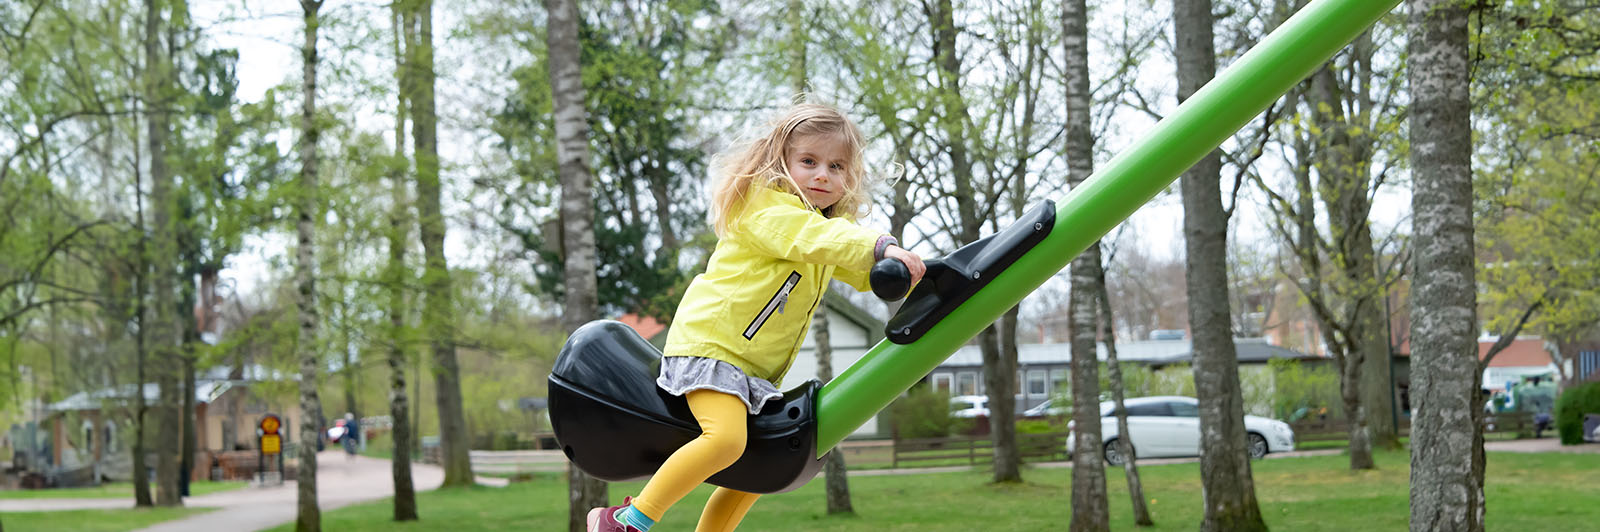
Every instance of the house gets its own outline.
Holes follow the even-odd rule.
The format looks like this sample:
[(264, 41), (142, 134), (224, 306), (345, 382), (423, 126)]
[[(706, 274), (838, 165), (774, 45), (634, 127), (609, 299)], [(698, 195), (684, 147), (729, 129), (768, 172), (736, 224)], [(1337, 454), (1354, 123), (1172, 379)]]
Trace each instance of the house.
[[(1046, 344), (1026, 344), (1018, 346), (1018, 368), (1015, 379), (1019, 412), (1042, 403), (1058, 390), (1063, 389), (1070, 380), (1071, 347), (1069, 343), (1050, 343)], [(979, 346), (970, 344), (962, 347), (930, 373), (929, 381), (936, 390), (944, 390), (953, 395), (984, 394), (982, 354)], [(1138, 364), (1156, 369), (1193, 361), (1191, 339), (1183, 338), (1117, 343), (1118, 360), (1123, 363)], [(1265, 338), (1235, 338), (1242, 379), (1247, 373), (1266, 371), (1268, 360), (1279, 359), (1324, 362), (1328, 359), (1269, 344)], [(1097, 359), (1105, 361), (1107, 353), (1105, 343), (1097, 345)]]
[[(1498, 353), (1484, 370), (1482, 384), (1483, 390), (1491, 392), (1505, 392), (1528, 377), (1559, 375), (1559, 370), (1550, 352), (1556, 346), (1536, 336), (1519, 336), (1511, 341), (1504, 350)], [(1490, 348), (1500, 339), (1493, 336), (1480, 338), (1478, 342), (1478, 356), (1480, 361), (1486, 357)]]
[[(130, 437), (134, 434), (131, 421), (137, 393), (142, 393), (148, 406), (159, 401), (159, 385), (151, 383), (141, 385), (129, 384), (78, 393), (46, 406), (44, 417), (38, 425), (44, 432), (29, 453), (31, 469), (59, 477), (70, 471), (91, 483), (96, 479), (127, 480), (133, 478)], [(250, 389), (252, 384), (269, 380), (285, 380), (284, 376), (255, 365), (239, 370), (224, 367), (214, 368), (196, 377), (193, 414), (196, 443), (195, 467), (190, 476), (195, 480), (212, 478), (213, 457), (227, 451), (256, 449), (256, 425), (264, 414), (275, 413), (283, 420), (284, 442), (293, 442), (293, 432), (298, 430), (300, 415), (294, 399), (272, 400), (261, 397)], [(154, 430), (152, 416), (147, 418), (146, 432)], [(154, 467), (153, 454), (147, 464)]]

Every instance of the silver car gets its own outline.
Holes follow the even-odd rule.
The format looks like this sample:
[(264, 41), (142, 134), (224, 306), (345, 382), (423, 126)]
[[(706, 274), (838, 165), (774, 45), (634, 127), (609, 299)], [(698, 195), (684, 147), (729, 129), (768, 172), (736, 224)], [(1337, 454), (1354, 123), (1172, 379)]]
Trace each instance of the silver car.
[[(1178, 395), (1128, 399), (1124, 401), (1128, 416), (1128, 426), (1135, 455), (1143, 458), (1199, 456), (1200, 435), (1197, 399)], [(1246, 435), (1249, 455), (1253, 458), (1262, 458), (1269, 453), (1293, 451), (1294, 447), (1294, 435), (1288, 424), (1277, 420), (1250, 415), (1245, 415)], [(1101, 452), (1108, 463), (1119, 466), (1125, 459), (1116, 447), (1119, 434), (1112, 402), (1108, 401), (1100, 404), (1102, 444)], [(1068, 453), (1074, 452), (1074, 439), (1070, 434), (1067, 443)], [(1069, 432), (1074, 427), (1069, 422)]]

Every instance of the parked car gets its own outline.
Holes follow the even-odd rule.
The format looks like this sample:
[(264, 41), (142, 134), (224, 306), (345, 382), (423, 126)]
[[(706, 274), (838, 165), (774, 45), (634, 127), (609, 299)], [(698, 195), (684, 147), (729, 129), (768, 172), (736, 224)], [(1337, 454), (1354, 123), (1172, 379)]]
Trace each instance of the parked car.
[[(1128, 399), (1124, 401), (1135, 456), (1144, 458), (1198, 456), (1200, 436), (1197, 399), (1191, 397), (1175, 396), (1159, 396)], [(1294, 434), (1289, 425), (1281, 421), (1246, 414), (1245, 427), (1249, 455), (1253, 458), (1261, 458), (1272, 452), (1285, 452), (1294, 450)], [(1113, 411), (1113, 402), (1107, 401), (1100, 404), (1102, 444), (1101, 452), (1107, 462), (1114, 465), (1122, 465), (1124, 458), (1117, 448), (1118, 428)], [(1067, 442), (1068, 454), (1074, 452), (1074, 438), (1069, 435)], [(1069, 432), (1074, 428), (1069, 422)]]
[(1024, 410), (1019, 417), (1030, 419), (1065, 416), (1070, 415), (1071, 411), (1070, 407), (1063, 405), (1057, 405), (1058, 401), (1054, 398), (1050, 398), (1039, 404)]
[(958, 395), (950, 397), (950, 416), (957, 418), (972, 418), (989, 416), (989, 410), (987, 406), (988, 397), (984, 395)]

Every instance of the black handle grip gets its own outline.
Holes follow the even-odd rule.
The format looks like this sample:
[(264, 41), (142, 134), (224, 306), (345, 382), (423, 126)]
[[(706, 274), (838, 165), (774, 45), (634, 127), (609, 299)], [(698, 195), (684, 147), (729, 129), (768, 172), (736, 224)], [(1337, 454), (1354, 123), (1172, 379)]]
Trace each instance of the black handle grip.
[(885, 301), (896, 301), (905, 297), (911, 289), (911, 275), (906, 265), (898, 259), (886, 258), (879, 261), (874, 265), (869, 274), (869, 282), (875, 295)]

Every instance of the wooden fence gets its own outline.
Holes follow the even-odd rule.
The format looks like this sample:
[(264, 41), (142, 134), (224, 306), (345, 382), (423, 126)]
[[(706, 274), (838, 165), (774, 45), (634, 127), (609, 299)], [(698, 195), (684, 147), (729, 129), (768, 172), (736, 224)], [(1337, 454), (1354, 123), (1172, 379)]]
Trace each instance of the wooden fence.
[[(1348, 438), (1349, 428), (1345, 419), (1330, 419), (1326, 420), (1303, 421), (1291, 424), (1296, 443), (1344, 440)], [(1525, 412), (1516, 412), (1490, 415), (1483, 418), (1485, 434), (1505, 434), (1520, 438), (1532, 437), (1534, 433), (1533, 414)], [(1411, 427), (1409, 419), (1402, 419), (1398, 430), (1399, 436), (1405, 437), (1409, 435)]]
[[(981, 460), (987, 461), (992, 459), (993, 449), (993, 438), (985, 436), (958, 436), (942, 438), (900, 439), (894, 440), (891, 462), (891, 467), (901, 467), (902, 464), (920, 462), (958, 463), (964, 461), (969, 465), (976, 465)], [(1023, 461), (1059, 461), (1068, 459), (1065, 446), (1068, 433), (1018, 434), (1018, 451)]]

